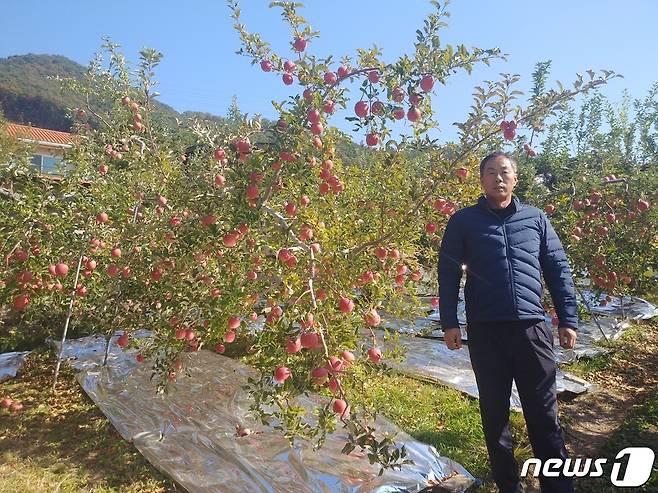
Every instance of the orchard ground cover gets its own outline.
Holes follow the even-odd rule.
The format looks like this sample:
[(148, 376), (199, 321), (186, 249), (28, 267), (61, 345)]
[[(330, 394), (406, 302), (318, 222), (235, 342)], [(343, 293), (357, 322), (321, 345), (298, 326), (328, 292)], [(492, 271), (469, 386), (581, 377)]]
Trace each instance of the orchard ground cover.
[[(175, 486), (146, 461), (132, 445), (121, 438), (109, 422), (82, 390), (68, 366), (63, 368), (56, 395), (50, 392), (55, 356), (42, 345), (30, 356), (18, 377), (1, 384), (2, 396), (10, 396), (26, 406), (20, 415), (3, 412), (0, 440), (0, 492), (22, 491), (40, 493), (44, 491), (151, 492), (177, 491)], [(596, 392), (570, 401), (560, 400), (560, 412), (570, 453), (591, 457), (610, 457), (626, 446), (658, 447), (658, 394), (658, 324), (654, 322), (638, 324), (613, 345), (614, 353), (569, 366), (568, 370), (600, 385)], [(393, 373), (370, 381), (371, 395), (383, 414), (418, 440), (432, 444), (442, 453), (460, 462), (476, 476), (484, 480), (484, 485), (469, 489), (475, 493), (496, 491), (489, 472), (477, 401), (449, 388), (426, 383)], [(512, 413), (512, 433), (517, 441), (516, 456), (519, 461), (532, 457), (521, 414)], [(578, 492), (606, 492), (606, 482), (583, 478), (578, 485)], [(658, 477), (655, 473), (650, 483), (655, 488)]]

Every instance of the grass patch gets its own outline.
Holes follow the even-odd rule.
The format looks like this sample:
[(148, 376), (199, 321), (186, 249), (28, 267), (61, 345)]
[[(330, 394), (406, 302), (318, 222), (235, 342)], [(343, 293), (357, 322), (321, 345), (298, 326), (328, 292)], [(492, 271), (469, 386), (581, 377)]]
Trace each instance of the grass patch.
[(593, 376), (599, 373), (614, 370), (618, 365), (621, 360), (632, 358), (634, 351), (646, 341), (652, 338), (651, 330), (655, 330), (654, 324), (648, 323), (635, 323), (624, 331), (619, 338), (608, 342), (604, 341), (600, 343), (601, 346), (610, 350), (610, 352), (590, 358), (584, 358), (570, 364), (560, 365), (563, 370), (585, 379)]
[[(475, 492), (488, 491), (496, 491), (489, 469), (487, 451), (483, 434), (478, 401), (456, 390), (447, 387), (419, 381), (396, 372), (377, 374), (375, 378), (366, 379), (363, 395), (368, 395), (368, 400), (385, 417), (395, 423), (414, 438), (435, 447), (441, 455), (448, 457), (460, 463), (476, 477), (485, 480), (481, 488), (468, 489)], [(512, 433), (516, 444), (515, 455), (520, 463), (532, 456), (522, 413), (511, 412), (510, 420)]]
[(62, 366), (56, 395), (50, 392), (55, 359), (50, 352), (42, 349), (28, 357), (19, 377), (0, 385), (0, 395), (10, 397), (23, 403), (24, 410), (15, 415), (3, 410), (0, 419), (0, 493), (57, 491), (63, 493), (86, 491), (95, 492), (119, 491), (123, 492), (158, 493), (176, 490), (172, 482), (163, 476), (129, 443), (122, 439), (102, 413), (80, 387), (68, 365)]
[[(581, 479), (577, 481), (578, 491), (584, 493), (610, 493), (621, 490), (612, 485), (609, 480), (613, 461), (617, 453), (627, 447), (648, 447), (658, 453), (658, 389), (641, 403), (636, 406), (629, 414), (624, 424), (612, 434), (604, 446), (599, 457), (608, 457), (608, 462), (604, 468), (604, 475), (600, 478), (593, 478)], [(624, 488), (624, 491), (633, 492), (658, 492), (658, 465), (654, 463), (653, 471), (649, 480), (644, 486), (637, 488)]]

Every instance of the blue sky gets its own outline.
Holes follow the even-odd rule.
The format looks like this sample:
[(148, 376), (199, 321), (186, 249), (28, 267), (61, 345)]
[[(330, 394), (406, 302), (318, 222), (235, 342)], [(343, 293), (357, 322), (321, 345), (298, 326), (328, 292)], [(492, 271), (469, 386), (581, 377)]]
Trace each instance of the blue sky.
[[(285, 87), (277, 75), (263, 73), (246, 58), (234, 54), (239, 45), (225, 2), (218, 0), (190, 0), (185, 3), (171, 0), (131, 2), (120, 0), (110, 2), (22, 0), (3, 0), (0, 22), (0, 57), (30, 53), (60, 54), (86, 65), (100, 47), (102, 36), (108, 35), (121, 46), (128, 59), (136, 61), (141, 47), (153, 47), (165, 54), (158, 72), (160, 99), (180, 111), (197, 110), (224, 115), (234, 94), (242, 110), (251, 114), (258, 112), (273, 119), (276, 115), (270, 101), (283, 99), (295, 92), (295, 86)], [(600, 0), (535, 2), (515, 0), (484, 1), (456, 0), (450, 4), (449, 27), (444, 31), (443, 42), (486, 48), (499, 46), (509, 59), (475, 70), (471, 76), (456, 75), (446, 87), (438, 87), (433, 102), (445, 139), (456, 136), (450, 123), (464, 119), (471, 101), (472, 88), (485, 79), (496, 79), (500, 72), (519, 73), (523, 78), (518, 88), (527, 91), (535, 62), (553, 59), (552, 78), (569, 84), (577, 73), (589, 69), (611, 69), (623, 74), (625, 79), (615, 79), (603, 92), (616, 101), (626, 88), (633, 97), (644, 97), (652, 82), (658, 81), (656, 58), (658, 51), (658, 0), (630, 0), (622, 7), (619, 2)], [(322, 36), (308, 47), (316, 55), (354, 55), (357, 47), (370, 47), (374, 43), (383, 49), (385, 61), (393, 61), (401, 54), (411, 52), (416, 30), (432, 7), (424, 0), (389, 1), (357, 0), (307, 1), (300, 12)], [(279, 16), (279, 9), (268, 9), (269, 1), (247, 0), (242, 2), (243, 20), (250, 31), (259, 32), (280, 54), (293, 56), (287, 43), (291, 36)], [(345, 129), (350, 128), (338, 114), (331, 122)]]

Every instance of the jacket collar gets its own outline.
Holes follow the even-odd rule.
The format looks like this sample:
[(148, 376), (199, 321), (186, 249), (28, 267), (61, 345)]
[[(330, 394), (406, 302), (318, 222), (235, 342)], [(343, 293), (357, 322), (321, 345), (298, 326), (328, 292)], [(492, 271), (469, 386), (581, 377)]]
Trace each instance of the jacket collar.
[[(516, 212), (522, 209), (523, 205), (515, 194), (514, 196), (513, 194), (511, 204), (512, 204), (513, 212)], [(483, 209), (486, 210), (491, 208), (489, 205), (485, 195), (481, 195), (478, 201), (477, 205)]]

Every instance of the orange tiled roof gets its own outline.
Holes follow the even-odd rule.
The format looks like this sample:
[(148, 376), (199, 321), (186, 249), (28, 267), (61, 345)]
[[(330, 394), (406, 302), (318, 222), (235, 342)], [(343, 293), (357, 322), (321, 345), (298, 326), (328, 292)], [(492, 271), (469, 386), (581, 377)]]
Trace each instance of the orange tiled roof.
[(13, 123), (8, 123), (6, 126), (6, 132), (13, 137), (17, 138), (56, 144), (71, 144), (75, 143), (78, 137), (71, 133), (21, 125)]

